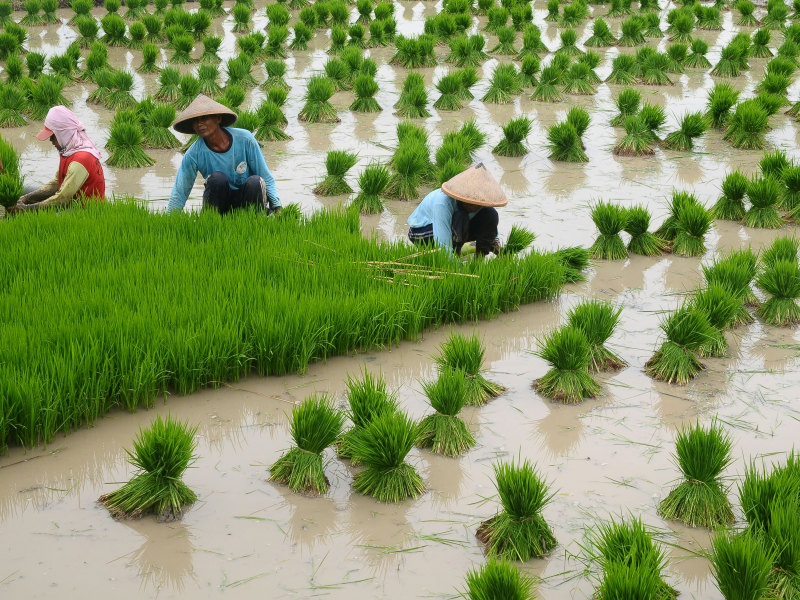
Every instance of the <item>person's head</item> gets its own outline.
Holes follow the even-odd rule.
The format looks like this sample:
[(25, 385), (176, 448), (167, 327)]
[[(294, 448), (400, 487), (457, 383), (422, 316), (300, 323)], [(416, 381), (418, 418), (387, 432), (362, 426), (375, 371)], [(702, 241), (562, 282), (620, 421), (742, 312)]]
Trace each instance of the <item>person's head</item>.
[(484, 207), (481, 205), (473, 204), (458, 200), (458, 207), (463, 210), (469, 213), (474, 213)]
[(209, 115), (202, 115), (195, 117), (191, 120), (191, 125), (194, 132), (196, 134), (201, 138), (206, 138), (214, 135), (218, 130), (222, 121), (222, 115), (218, 114), (213, 114)]
[(50, 141), (59, 152), (63, 152), (68, 147), (70, 143), (79, 132), (85, 132), (85, 127), (72, 111), (65, 106), (60, 105), (50, 108), (44, 121), (44, 127), (36, 136), (39, 141)]
[(195, 134), (202, 138), (206, 138), (210, 135), (214, 135), (221, 127), (229, 127), (235, 123), (237, 115), (234, 111), (204, 95), (200, 93), (176, 118), (172, 126), (178, 132), (191, 135)]
[(468, 168), (441, 184), (441, 190), (447, 195), (458, 202), (458, 208), (469, 213), (474, 213), (485, 207), (491, 207), (495, 208), (505, 206), (508, 201), (508, 197), (499, 184), (481, 162)]

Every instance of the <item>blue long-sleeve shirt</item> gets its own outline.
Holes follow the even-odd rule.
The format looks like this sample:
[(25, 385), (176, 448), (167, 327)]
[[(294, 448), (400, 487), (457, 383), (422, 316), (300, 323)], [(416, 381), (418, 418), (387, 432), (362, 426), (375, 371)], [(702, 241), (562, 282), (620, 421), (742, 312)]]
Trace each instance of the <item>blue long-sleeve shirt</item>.
[[(457, 208), (457, 201), (446, 194), (440, 188), (432, 191), (425, 197), (409, 217), (407, 221), (408, 225), (413, 228), (419, 228), (432, 225), (434, 239), (437, 245), (452, 251), (452, 232), (451, 225), (453, 215)], [(478, 212), (469, 213), (470, 220)]]
[(232, 127), (223, 129), (231, 135), (231, 145), (226, 152), (215, 152), (208, 147), (202, 138), (197, 140), (185, 153), (170, 195), (167, 212), (183, 209), (196, 179), (198, 170), (205, 179), (213, 172), (219, 171), (227, 175), (231, 189), (240, 189), (251, 175), (258, 175), (265, 181), (270, 208), (280, 208), (281, 204), (278, 196), (274, 178), (266, 164), (261, 148), (250, 131)]

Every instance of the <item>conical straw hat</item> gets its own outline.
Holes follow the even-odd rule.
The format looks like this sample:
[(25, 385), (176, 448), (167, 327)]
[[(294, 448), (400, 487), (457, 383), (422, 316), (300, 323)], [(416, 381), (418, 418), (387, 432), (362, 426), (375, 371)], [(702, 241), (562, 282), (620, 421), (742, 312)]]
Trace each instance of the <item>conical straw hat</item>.
[(482, 163), (474, 165), (442, 184), (441, 188), (444, 193), (453, 198), (470, 204), (491, 207), (498, 207), (505, 206), (508, 201), (508, 197), (502, 189), (500, 185)]
[(194, 131), (192, 127), (191, 120), (197, 117), (207, 115), (220, 115), (222, 118), (221, 125), (227, 127), (232, 125), (237, 119), (236, 113), (227, 107), (215, 101), (203, 94), (199, 94), (176, 118), (172, 126), (176, 131), (187, 134), (193, 134)]

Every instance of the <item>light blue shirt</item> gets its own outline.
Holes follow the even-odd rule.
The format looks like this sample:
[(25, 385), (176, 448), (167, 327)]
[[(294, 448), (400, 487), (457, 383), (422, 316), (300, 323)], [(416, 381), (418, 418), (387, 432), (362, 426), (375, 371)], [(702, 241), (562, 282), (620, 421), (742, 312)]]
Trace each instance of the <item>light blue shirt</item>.
[(167, 212), (183, 209), (196, 179), (198, 171), (205, 179), (213, 172), (222, 172), (227, 176), (231, 189), (240, 189), (251, 175), (258, 175), (264, 180), (270, 208), (280, 208), (281, 204), (278, 196), (274, 178), (266, 164), (261, 148), (251, 132), (243, 129), (223, 127), (231, 136), (231, 145), (226, 152), (215, 152), (208, 147), (202, 138), (198, 139), (186, 152), (180, 166), (168, 203)]
[[(457, 201), (446, 194), (440, 188), (430, 192), (409, 217), (407, 222), (410, 227), (419, 228), (433, 224), (433, 236), (437, 244), (452, 251), (452, 231), (451, 226), (453, 214), (457, 209)], [(470, 220), (479, 211), (469, 214)]]

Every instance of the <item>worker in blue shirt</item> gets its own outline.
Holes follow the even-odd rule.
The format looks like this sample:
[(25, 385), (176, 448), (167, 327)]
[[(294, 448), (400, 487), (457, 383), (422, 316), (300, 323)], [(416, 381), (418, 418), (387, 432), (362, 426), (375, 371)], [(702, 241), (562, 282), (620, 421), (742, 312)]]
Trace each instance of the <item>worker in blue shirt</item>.
[(251, 206), (271, 212), (280, 212), (281, 206), (274, 179), (265, 161), (261, 148), (250, 131), (231, 127), (238, 117), (235, 112), (200, 93), (192, 102), (175, 120), (173, 128), (181, 133), (196, 134), (199, 138), (185, 153), (170, 195), (167, 211), (182, 210), (199, 172), (206, 180), (203, 196), (203, 208), (212, 208), (224, 215), (233, 209)]
[(452, 178), (426, 196), (408, 219), (409, 231), (408, 236), (411, 242), (418, 245), (435, 244), (459, 255), (465, 242), (476, 242), (476, 253), (482, 255), (499, 252), (498, 229), (499, 216), (496, 207), (507, 205), (508, 197), (483, 164), (479, 163)]

